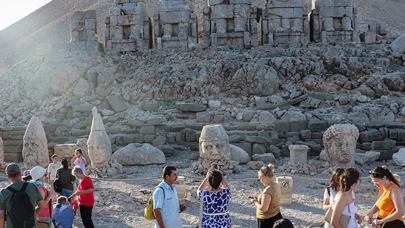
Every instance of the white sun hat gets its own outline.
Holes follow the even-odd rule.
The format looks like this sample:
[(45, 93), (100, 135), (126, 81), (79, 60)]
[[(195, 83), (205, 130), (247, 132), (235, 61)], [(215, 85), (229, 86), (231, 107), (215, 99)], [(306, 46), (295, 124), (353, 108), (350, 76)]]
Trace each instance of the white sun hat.
[(36, 166), (30, 170), (30, 173), (33, 180), (37, 180), (39, 179), (46, 174), (46, 169), (43, 168), (39, 166)]

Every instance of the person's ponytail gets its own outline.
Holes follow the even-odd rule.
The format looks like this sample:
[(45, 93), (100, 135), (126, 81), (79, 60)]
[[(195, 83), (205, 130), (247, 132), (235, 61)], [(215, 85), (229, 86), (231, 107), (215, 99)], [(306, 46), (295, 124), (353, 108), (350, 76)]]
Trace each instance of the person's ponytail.
[(383, 166), (382, 168), (386, 170), (386, 175), (389, 180), (399, 187), (401, 187), (400, 184), (394, 176), (392, 172), (390, 171), (392, 170), (387, 169), (389, 168), (385, 166), (385, 167)]

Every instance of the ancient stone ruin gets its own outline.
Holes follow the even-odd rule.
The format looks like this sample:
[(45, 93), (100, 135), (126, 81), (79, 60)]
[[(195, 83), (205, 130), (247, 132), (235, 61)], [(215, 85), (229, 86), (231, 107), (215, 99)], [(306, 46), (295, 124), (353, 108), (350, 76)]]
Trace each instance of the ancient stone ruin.
[(135, 51), (153, 48), (152, 20), (148, 8), (147, 1), (139, 0), (140, 1), (118, 0), (113, 4), (115, 4), (109, 11), (109, 15), (106, 19), (105, 38), (106, 51)]
[(87, 11), (76, 11), (73, 15), (72, 19), (70, 22), (71, 39), (70, 40), (70, 51), (97, 51), (102, 50), (102, 45), (98, 42), (97, 29), (97, 16), (95, 10), (89, 10)]
[(203, 127), (199, 140), (199, 153), (200, 157), (198, 161), (192, 164), (192, 169), (199, 173), (205, 173), (211, 166), (211, 164), (218, 164), (218, 168), (222, 170), (226, 174), (232, 174), (234, 171), (234, 167), (238, 165), (238, 162), (230, 160), (231, 156), (229, 138), (224, 128), (220, 125), (207, 125)]
[(258, 36), (256, 15), (255, 8), (251, 7), (251, 1), (247, 0), (238, 1), (234, 0), (226, 1), (228, 0), (210, 0), (207, 7), (204, 8), (203, 13), (203, 22), (204, 44), (207, 46), (228, 46), (230, 45), (244, 47), (258, 46)]
[(193, 11), (193, 6), (189, 0), (161, 0), (159, 3), (159, 14), (154, 15), (154, 31), (156, 42), (156, 48), (177, 47), (185, 47), (194, 46), (198, 44), (198, 30), (197, 19), (196, 15)]
[(334, 166), (343, 167), (354, 167), (355, 163), (356, 148), (357, 140), (359, 137), (359, 132), (356, 126), (352, 124), (335, 124), (328, 128), (325, 132), (323, 136), (323, 141), (327, 156), (328, 162)]
[(37, 117), (33, 116), (30, 121), (26, 129), (23, 139), (22, 158), (23, 156), (24, 167), (27, 169), (34, 167), (38, 165), (42, 167), (46, 167), (49, 163), (49, 154), (48, 149), (47, 140), (44, 128), (41, 122)]
[(354, 1), (350, 0), (316, 0), (315, 3), (315, 7), (311, 13), (311, 30), (312, 40), (318, 42), (353, 42), (359, 40), (358, 33), (357, 12), (357, 8), (354, 7)]
[(290, 0), (286, 1), (280, 0), (276, 0), (274, 1), (267, 1), (266, 8), (264, 12), (263, 19), (263, 43), (268, 44), (272, 46), (282, 44), (300, 44), (309, 42), (309, 27), (308, 16), (309, 12), (304, 6), (304, 0)]

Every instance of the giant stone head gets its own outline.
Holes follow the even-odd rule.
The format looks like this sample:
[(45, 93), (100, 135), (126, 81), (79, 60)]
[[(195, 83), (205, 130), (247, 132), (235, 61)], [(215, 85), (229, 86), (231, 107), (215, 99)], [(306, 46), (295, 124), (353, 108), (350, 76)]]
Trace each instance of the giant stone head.
[(220, 125), (207, 125), (203, 127), (199, 140), (199, 146), (200, 156), (202, 159), (215, 160), (223, 160), (227, 161), (230, 160), (230, 151), (229, 138), (224, 128)]

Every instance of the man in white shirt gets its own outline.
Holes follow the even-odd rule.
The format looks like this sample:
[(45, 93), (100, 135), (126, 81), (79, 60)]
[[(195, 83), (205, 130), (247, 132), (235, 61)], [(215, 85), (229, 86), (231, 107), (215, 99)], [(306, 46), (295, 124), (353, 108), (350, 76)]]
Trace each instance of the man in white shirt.
[(180, 215), (180, 212), (184, 211), (187, 208), (185, 204), (180, 204), (178, 198), (176, 188), (174, 184), (177, 179), (177, 174), (175, 166), (166, 166), (163, 170), (163, 180), (153, 192), (153, 204), (155, 219), (155, 228), (181, 228), (183, 227)]

